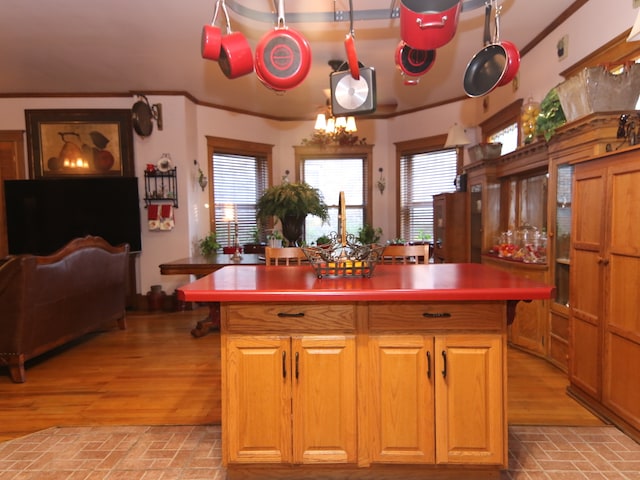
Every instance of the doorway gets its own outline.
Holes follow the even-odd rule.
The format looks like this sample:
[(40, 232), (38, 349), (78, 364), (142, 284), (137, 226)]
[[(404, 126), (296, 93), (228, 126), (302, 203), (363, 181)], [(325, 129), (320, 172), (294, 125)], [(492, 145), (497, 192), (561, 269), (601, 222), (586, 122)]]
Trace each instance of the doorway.
[(0, 131), (0, 259), (8, 254), (8, 246), (5, 199), (4, 194), (4, 180), (19, 179), (25, 179), (24, 150), (24, 131)]

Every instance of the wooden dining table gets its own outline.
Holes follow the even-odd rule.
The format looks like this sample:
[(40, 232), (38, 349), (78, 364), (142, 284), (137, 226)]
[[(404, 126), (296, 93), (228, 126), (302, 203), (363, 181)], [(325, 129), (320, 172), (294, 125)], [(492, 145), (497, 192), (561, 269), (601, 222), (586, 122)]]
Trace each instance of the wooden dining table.
[[(265, 265), (265, 258), (263, 254), (249, 253), (242, 253), (239, 258), (234, 259), (232, 254), (217, 253), (209, 256), (204, 256), (198, 255), (179, 259), (158, 265), (162, 275), (194, 275), (199, 278), (205, 276), (214, 272), (225, 266), (242, 265)], [(197, 322), (196, 326), (191, 330), (191, 334), (195, 337), (201, 337), (213, 330), (218, 330), (220, 326), (220, 304), (216, 301), (209, 304), (209, 312), (206, 318)]]

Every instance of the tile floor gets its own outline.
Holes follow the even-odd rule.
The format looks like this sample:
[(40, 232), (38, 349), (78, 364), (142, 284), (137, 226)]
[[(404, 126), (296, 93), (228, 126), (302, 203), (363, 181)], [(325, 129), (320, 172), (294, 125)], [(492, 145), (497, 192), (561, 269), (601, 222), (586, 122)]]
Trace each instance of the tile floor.
[[(0, 444), (0, 480), (223, 480), (225, 475), (220, 463), (220, 426), (195, 426), (111, 427), (70, 427), (49, 429)], [(640, 445), (613, 427), (568, 427), (510, 426), (509, 431), (509, 470), (502, 473), (502, 480), (572, 480), (577, 479), (640, 480)]]

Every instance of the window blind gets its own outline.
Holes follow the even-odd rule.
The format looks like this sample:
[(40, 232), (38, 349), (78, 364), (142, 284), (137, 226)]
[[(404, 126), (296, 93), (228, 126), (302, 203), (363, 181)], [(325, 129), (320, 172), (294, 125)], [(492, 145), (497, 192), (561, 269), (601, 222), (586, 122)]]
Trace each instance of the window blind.
[(446, 149), (402, 156), (400, 160), (400, 237), (406, 241), (414, 241), (428, 235), (433, 236), (433, 196), (440, 193), (456, 191), (454, 183), (457, 172), (457, 153), (455, 149)]
[(215, 229), (219, 243), (224, 246), (230, 246), (234, 244), (235, 238), (235, 222), (225, 222), (225, 207), (232, 206), (235, 213), (238, 229), (238, 243), (242, 245), (254, 241), (254, 234), (257, 228), (256, 211), (257, 201), (268, 186), (268, 170), (267, 159), (263, 157), (220, 153), (213, 153), (213, 193), (215, 213)]

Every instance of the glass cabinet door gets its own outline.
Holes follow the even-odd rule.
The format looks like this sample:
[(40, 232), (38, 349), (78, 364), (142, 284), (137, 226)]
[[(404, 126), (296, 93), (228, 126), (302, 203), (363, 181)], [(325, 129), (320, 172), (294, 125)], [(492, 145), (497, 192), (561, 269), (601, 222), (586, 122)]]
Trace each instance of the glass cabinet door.
[(555, 303), (568, 307), (569, 297), (569, 272), (570, 264), (569, 257), (571, 237), (571, 211), (572, 189), (573, 174), (574, 168), (572, 165), (559, 165), (557, 169), (557, 188), (555, 208), (556, 210), (555, 262), (555, 282), (556, 290)]

